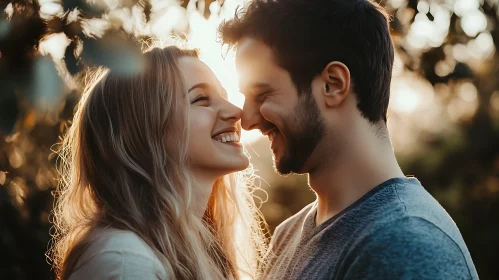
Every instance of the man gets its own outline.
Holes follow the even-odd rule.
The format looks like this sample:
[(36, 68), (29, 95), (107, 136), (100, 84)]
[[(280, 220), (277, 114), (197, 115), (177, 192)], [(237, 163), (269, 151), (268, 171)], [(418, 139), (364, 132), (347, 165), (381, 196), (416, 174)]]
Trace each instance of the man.
[(233, 19), (223, 24), (220, 29), (222, 42), (236, 48), (236, 63), (240, 78), (240, 88), (246, 99), (243, 109), (242, 126), (247, 130), (258, 129), (270, 139), (276, 169), (281, 174), (308, 173), (310, 187), (317, 193), (317, 200), (278, 226), (271, 242), (271, 252), (265, 279), (479, 279), (468, 250), (457, 227), (443, 208), (421, 185), (417, 179), (405, 177), (397, 162), (390, 142), (386, 125), (394, 51), (389, 31), (388, 16), (383, 8), (367, 0), (255, 0)]

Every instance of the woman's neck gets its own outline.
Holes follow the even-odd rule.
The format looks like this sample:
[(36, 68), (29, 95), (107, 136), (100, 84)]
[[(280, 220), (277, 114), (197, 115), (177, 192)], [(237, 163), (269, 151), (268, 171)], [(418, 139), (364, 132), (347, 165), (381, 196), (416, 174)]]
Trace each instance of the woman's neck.
[(214, 182), (215, 184), (216, 179), (211, 178), (207, 178), (204, 176), (194, 176), (193, 185), (192, 183), (193, 193), (193, 205), (195, 208), (194, 210), (199, 218), (202, 218), (204, 215), (208, 206), (208, 204), (213, 188)]

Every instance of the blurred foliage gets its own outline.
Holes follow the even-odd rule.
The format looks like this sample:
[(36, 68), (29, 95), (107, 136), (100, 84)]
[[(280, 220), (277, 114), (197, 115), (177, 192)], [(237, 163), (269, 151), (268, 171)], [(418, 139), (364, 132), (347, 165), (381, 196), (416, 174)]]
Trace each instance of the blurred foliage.
[[(208, 20), (223, 7), (243, 1), (223, 1), (125, 0), (88, 1), (82, 0), (0, 0), (0, 252), (0, 279), (53, 279), (52, 273), (44, 255), (50, 239), (49, 214), (53, 204), (51, 192), (56, 184), (55, 157), (51, 150), (64, 126), (63, 122), (70, 119), (81, 92), (79, 78), (83, 77), (88, 66), (103, 65), (126, 75), (141, 70), (140, 43), (155, 37), (166, 38), (173, 34), (185, 38), (192, 27), (186, 18), (200, 15)], [(499, 75), (499, 1), (495, 0), (392, 0), (381, 2), (393, 17), (391, 24), (397, 55), (394, 75), (389, 126), (398, 158), (406, 174), (414, 174), (448, 211), (461, 230), (482, 279), (499, 279), (499, 267), (494, 265), (495, 252), (499, 250), (499, 153)], [(271, 229), (314, 199), (314, 194), (307, 186), (306, 176), (279, 177), (272, 170), (267, 140), (261, 139), (248, 146), (264, 188), (269, 194), (269, 200), (262, 208)]]

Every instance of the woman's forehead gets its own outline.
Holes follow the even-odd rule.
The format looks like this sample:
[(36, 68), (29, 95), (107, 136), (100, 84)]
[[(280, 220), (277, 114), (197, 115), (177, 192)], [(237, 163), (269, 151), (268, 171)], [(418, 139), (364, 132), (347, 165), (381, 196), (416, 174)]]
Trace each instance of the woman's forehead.
[(203, 83), (207, 84), (216, 89), (225, 97), (227, 97), (225, 91), (221, 85), (219, 81), (211, 69), (204, 63), (200, 60), (196, 58), (192, 57), (185, 57), (187, 56), (179, 58), (179, 65), (183, 72), (185, 82), (187, 88), (190, 88), (197, 84)]

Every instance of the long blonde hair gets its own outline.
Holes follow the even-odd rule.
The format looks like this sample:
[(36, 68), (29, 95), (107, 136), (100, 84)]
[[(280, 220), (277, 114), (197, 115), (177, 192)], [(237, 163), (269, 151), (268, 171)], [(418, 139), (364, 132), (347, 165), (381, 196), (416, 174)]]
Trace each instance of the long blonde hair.
[(96, 71), (95, 79), (85, 91), (81, 99), (72, 124), (64, 137), (59, 151), (60, 165), (60, 181), (56, 194), (56, 204), (53, 211), (54, 225), (53, 243), (49, 255), (52, 259), (57, 279), (67, 279), (81, 254), (89, 244), (88, 237), (91, 232), (99, 227), (106, 226), (132, 231), (142, 238), (154, 251), (163, 264), (169, 279), (215, 279), (240, 278), (244, 274), (253, 278), (258, 276), (259, 267), (262, 263), (266, 243), (264, 222), (253, 200), (249, 177), (239, 173), (230, 174), (216, 180), (204, 217), (198, 217), (193, 210), (193, 181), (188, 165), (187, 128), (189, 108), (184, 81), (177, 60), (184, 56), (198, 57), (197, 52), (173, 47), (154, 48), (144, 53), (145, 69), (141, 74), (130, 76), (121, 76), (103, 68)]

